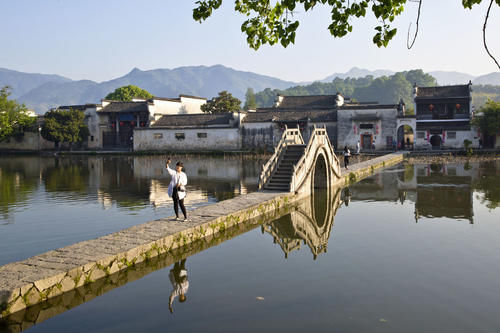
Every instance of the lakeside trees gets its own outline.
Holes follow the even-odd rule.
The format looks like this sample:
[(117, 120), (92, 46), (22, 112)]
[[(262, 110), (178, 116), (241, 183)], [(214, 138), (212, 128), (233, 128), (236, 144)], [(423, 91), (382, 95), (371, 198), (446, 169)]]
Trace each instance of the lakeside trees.
[(472, 119), (472, 124), (480, 129), (482, 133), (488, 136), (496, 136), (500, 131), (500, 102), (496, 102), (491, 100), (488, 100), (483, 107), (480, 108), (477, 116)]
[(331, 82), (315, 82), (309, 85), (292, 87), (284, 90), (272, 89), (266, 89), (256, 94), (256, 102), (258, 107), (268, 107), (272, 106), (278, 94), (299, 96), (308, 95), (332, 95), (338, 92), (346, 96), (351, 97), (359, 101), (372, 101), (382, 103), (393, 104), (398, 103), (401, 97), (409, 108), (413, 103), (413, 86), (415, 83), (420, 86), (435, 86), (436, 82), (435, 78), (421, 70), (410, 70), (412, 71), (399, 72), (390, 76), (383, 76), (375, 79), (373, 76), (367, 76), (363, 78), (347, 78), (343, 80), (338, 77)]
[(28, 111), (24, 104), (20, 104), (15, 100), (9, 100), (8, 98), (11, 94), (11, 90), (9, 86), (5, 86), (0, 89), (0, 141), (3, 141), (13, 136), (23, 135), (24, 131), (32, 129), (36, 122), (36, 117), (31, 117), (28, 113)]
[(153, 95), (147, 91), (138, 87), (134, 85), (129, 85), (127, 86), (123, 86), (118, 88), (113, 92), (108, 94), (105, 98), (106, 100), (123, 101), (132, 101), (133, 98), (140, 98), (149, 99), (153, 97)]
[(72, 144), (77, 142), (81, 142), (85, 140), (89, 134), (88, 128), (84, 121), (85, 116), (83, 111), (71, 109), (67, 110), (53, 110), (46, 113), (44, 123), (42, 127), (41, 134), (43, 138), (56, 143), (57, 146), (59, 143), (66, 142)]
[(218, 96), (213, 98), (206, 103), (201, 106), (201, 110), (205, 113), (222, 113), (235, 112), (240, 110), (240, 106), (241, 102), (238, 98), (232, 96), (232, 94), (226, 91), (222, 91), (218, 93)]

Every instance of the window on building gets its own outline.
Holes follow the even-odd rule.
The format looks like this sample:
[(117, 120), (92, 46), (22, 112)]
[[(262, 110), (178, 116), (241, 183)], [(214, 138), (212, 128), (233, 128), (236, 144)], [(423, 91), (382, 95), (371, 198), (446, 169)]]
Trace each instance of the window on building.
[(448, 139), (456, 139), (456, 132), (454, 132), (448, 131), (447, 134)]
[(360, 124), (360, 129), (373, 129), (373, 124)]
[(161, 139), (163, 138), (163, 134), (161, 133), (154, 133), (153, 135), (154, 139)]
[(197, 137), (200, 138), (207, 138), (207, 133), (197, 133)]
[(185, 133), (175, 133), (175, 138), (178, 140), (184, 140), (185, 138)]
[(418, 131), (417, 134), (417, 138), (420, 139), (424, 139), (425, 137), (425, 132), (423, 131)]

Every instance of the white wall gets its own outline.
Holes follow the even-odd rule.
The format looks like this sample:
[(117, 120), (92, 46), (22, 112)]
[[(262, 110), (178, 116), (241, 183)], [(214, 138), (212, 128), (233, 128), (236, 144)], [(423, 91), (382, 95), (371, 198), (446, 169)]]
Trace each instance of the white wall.
[(192, 98), (184, 96), (180, 96), (182, 106), (181, 107), (181, 112), (192, 113), (202, 113), (201, 106), (206, 103), (206, 99)]
[[(337, 141), (338, 145), (337, 149), (342, 149), (346, 145), (352, 149), (356, 147), (358, 140), (361, 142), (361, 135), (372, 135), (376, 150), (385, 150), (387, 147), (387, 137), (389, 136), (395, 139), (397, 132), (397, 109), (391, 109), (344, 110), (338, 110), (338, 119), (337, 123), (338, 133)], [(377, 120), (352, 120), (353, 117), (365, 115), (377, 115), (381, 118)], [(373, 124), (373, 129), (361, 129), (359, 124)]]
[[(227, 151), (234, 150), (239, 150), (241, 147), (241, 141), (238, 128), (209, 128), (187, 129), (162, 129), (148, 128), (144, 129), (134, 129), (134, 151), (161, 150), (184, 151), (210, 151), (223, 150)], [(185, 138), (181, 139), (176, 139), (176, 133), (183, 133)], [(206, 133), (206, 138), (202, 138), (198, 137), (198, 133)]]
[[(443, 149), (450, 148), (456, 149), (460, 149), (464, 148), (463, 140), (470, 140), (472, 143), (471, 148), (479, 148), (479, 139), (477, 136), (477, 131), (473, 130), (469, 131), (445, 131), (444, 140), (441, 146)], [(415, 149), (432, 149), (432, 146), (430, 142), (430, 138), (434, 136), (426, 131), (417, 131), (415, 138)], [(451, 140), (448, 136), (448, 132), (455, 132), (455, 138)], [(424, 132), (424, 138), (420, 137), (419, 133)], [(441, 139), (443, 140), (443, 136), (444, 135), (440, 134)]]
[(0, 150), (17, 150), (34, 151), (48, 149), (54, 149), (54, 143), (46, 140), (37, 132), (24, 132), (24, 136), (17, 138), (12, 137), (5, 141), (0, 142)]
[(177, 114), (180, 112), (181, 106), (181, 101), (173, 101), (167, 100), (153, 99), (154, 106), (150, 109), (151, 116), (158, 115)]

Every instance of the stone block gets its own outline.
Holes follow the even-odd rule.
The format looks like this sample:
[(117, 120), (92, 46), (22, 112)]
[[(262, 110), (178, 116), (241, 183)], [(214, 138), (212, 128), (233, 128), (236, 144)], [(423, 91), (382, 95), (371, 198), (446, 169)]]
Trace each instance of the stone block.
[(58, 274), (54, 274), (53, 276), (47, 277), (41, 280), (35, 281), (34, 284), (37, 289), (42, 292), (44, 292), (48, 289), (54, 286), (55, 286), (65, 277), (66, 273), (60, 273)]
[(41, 301), (41, 297), (39, 291), (34, 287), (33, 287), (27, 291), (22, 297), (27, 307), (28, 306), (33, 305), (38, 303)]
[(106, 276), (106, 272), (101, 269), (97, 267), (96, 267), (87, 274), (90, 274), (90, 280), (92, 281), (96, 281), (100, 279), (105, 277)]
[(110, 268), (109, 269), (109, 274), (112, 275), (119, 271), (120, 269), (117, 261), (115, 259), (112, 264)]
[(26, 308), (26, 306), (21, 296), (18, 296), (16, 300), (10, 302), (9, 305), (9, 311), (10, 313), (14, 313)]
[(61, 289), (63, 293), (67, 292), (75, 288), (75, 282), (72, 277), (66, 276), (61, 280), (60, 285), (61, 283)]

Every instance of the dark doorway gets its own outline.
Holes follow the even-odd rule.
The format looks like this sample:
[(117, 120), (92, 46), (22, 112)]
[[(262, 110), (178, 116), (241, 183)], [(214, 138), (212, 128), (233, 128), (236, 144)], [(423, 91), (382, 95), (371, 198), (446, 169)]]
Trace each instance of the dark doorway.
[(397, 145), (398, 149), (413, 149), (414, 141), (414, 136), (413, 129), (408, 125), (403, 125), (398, 128), (397, 135)]
[(440, 149), (442, 141), (441, 136), (439, 135), (434, 135), (430, 138), (430, 142), (431, 144), (433, 149)]
[(483, 147), (486, 148), (494, 148), (495, 146), (495, 139), (496, 139), (494, 135), (487, 135), (485, 134), (483, 138), (484, 138), (483, 143)]
[(372, 144), (373, 138), (372, 134), (364, 134), (362, 135), (361, 136), (361, 147), (364, 149), (370, 149), (372, 148)]

